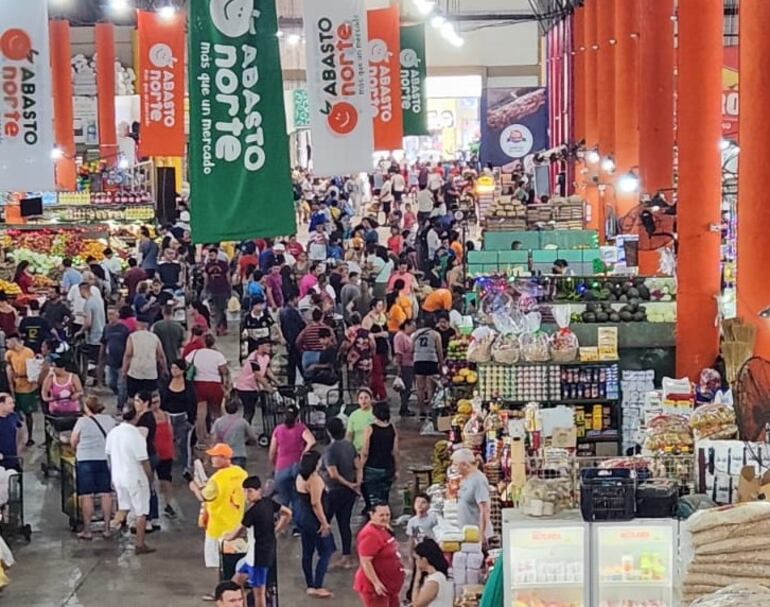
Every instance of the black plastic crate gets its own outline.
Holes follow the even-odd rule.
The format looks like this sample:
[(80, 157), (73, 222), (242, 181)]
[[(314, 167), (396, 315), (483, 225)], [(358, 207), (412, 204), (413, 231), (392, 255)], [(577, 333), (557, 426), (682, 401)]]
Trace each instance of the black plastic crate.
[(585, 521), (625, 521), (632, 520), (635, 516), (635, 492), (636, 482), (631, 470), (625, 469), (584, 469), (581, 473), (581, 513)]
[(676, 516), (677, 507), (679, 496), (679, 489), (676, 481), (665, 479), (658, 479), (640, 483), (636, 490), (636, 515), (643, 518), (670, 518)]

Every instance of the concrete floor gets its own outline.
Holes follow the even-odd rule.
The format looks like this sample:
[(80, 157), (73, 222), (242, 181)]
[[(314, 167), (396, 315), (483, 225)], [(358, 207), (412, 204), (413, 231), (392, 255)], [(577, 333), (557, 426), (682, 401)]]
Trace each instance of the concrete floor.
[[(12, 583), (0, 594), (0, 602), (9, 605), (27, 605), (35, 607), (123, 607), (131, 602), (140, 605), (174, 607), (201, 605), (200, 595), (211, 591), (217, 580), (217, 572), (203, 567), (202, 531), (197, 528), (198, 505), (181, 479), (175, 479), (175, 496), (181, 511), (177, 520), (162, 519), (163, 531), (149, 536), (147, 543), (158, 549), (156, 554), (137, 557), (129, 547), (131, 540), (125, 537), (109, 540), (79, 541), (69, 530), (67, 517), (61, 513), (59, 480), (55, 477), (44, 480), (39, 468), (45, 452), (35, 446), (25, 454), (25, 516), (33, 531), (31, 543), (25, 544), (22, 539), (11, 544), (17, 563), (8, 573)], [(300, 547), (298, 539), (287, 537), (279, 539), (279, 600), (286, 607), (307, 601), (323, 603), (322, 599), (307, 599), (300, 567)], [(411, 481), (407, 465), (429, 463), (435, 438), (419, 437), (417, 421), (396, 422), (401, 432), (402, 472), (398, 488)], [(360, 605), (357, 596), (352, 590), (353, 571), (330, 571), (326, 586), (335, 593), (334, 604), (338, 607)], [(249, 471), (264, 475), (269, 474), (265, 450), (254, 447), (250, 453)], [(223, 339), (220, 346), (230, 361), (238, 361), (235, 337)], [(393, 492), (392, 501), (397, 516), (401, 498)], [(39, 444), (43, 444), (40, 422), (35, 432)]]

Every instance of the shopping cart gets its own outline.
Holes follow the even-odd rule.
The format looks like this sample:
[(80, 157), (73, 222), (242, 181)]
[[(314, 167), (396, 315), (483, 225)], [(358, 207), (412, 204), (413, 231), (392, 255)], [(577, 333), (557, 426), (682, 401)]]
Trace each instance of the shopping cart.
[(308, 405), (308, 398), (309, 388), (303, 385), (297, 386), (282, 385), (277, 387), (276, 391), (272, 393), (262, 393), (259, 404), (262, 418), (262, 431), (258, 438), (258, 445), (264, 448), (268, 448), (274, 429), (279, 425), (288, 406), (294, 405), (302, 412)]
[[(246, 553), (237, 551), (243, 548), (244, 543), (242, 539), (233, 541), (224, 541), (220, 543), (220, 556), (219, 577), (220, 581), (227, 581), (232, 579), (235, 574), (239, 561), (246, 557)], [(267, 607), (279, 607), (278, 591), (277, 568), (277, 558), (269, 569), (266, 590), (266, 603)], [(247, 597), (247, 605), (252, 605), (251, 599), (253, 599), (250, 592)]]
[(68, 456), (74, 458), (74, 451), (69, 443), (69, 436), (79, 416), (64, 416), (44, 415), (45, 427), (45, 461), (41, 463), (41, 469), (46, 479), (52, 471), (56, 473), (61, 473), (61, 464), (62, 458)]
[[(0, 509), (0, 535), (8, 539), (15, 536), (22, 536), (28, 543), (31, 539), (31, 526), (25, 523), (24, 514), (23, 483), (23, 472), (14, 470), (8, 477), (8, 500)], [(19, 461), (19, 468), (21, 469), (21, 461)]]

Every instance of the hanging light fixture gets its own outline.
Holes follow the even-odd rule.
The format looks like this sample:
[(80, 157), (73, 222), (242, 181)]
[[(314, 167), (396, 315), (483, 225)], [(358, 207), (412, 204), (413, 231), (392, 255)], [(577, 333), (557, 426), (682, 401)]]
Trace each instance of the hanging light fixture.
[(614, 160), (611, 156), (607, 156), (602, 160), (601, 165), (601, 169), (605, 172), (610, 174), (614, 172), (616, 167)]
[(620, 177), (617, 184), (618, 191), (625, 194), (630, 194), (639, 190), (640, 180), (636, 174), (632, 172), (628, 172)]

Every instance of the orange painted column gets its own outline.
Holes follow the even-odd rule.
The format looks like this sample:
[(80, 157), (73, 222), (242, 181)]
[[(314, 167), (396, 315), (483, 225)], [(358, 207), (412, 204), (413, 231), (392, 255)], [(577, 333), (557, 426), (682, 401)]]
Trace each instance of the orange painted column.
[[(597, 91), (599, 150), (602, 157), (615, 156), (615, 49), (615, 33), (614, 0), (600, 0), (597, 5), (597, 42), (598, 46), (597, 85)], [(599, 196), (599, 202), (601, 221), (599, 228), (599, 238), (601, 244), (605, 242), (605, 227), (604, 223), (606, 208), (614, 206), (615, 191), (614, 187), (607, 187)], [(602, 183), (614, 184), (616, 180), (616, 175), (602, 171), (601, 178)]]
[[(616, 175), (623, 175), (639, 165), (638, 67), (639, 47), (639, 0), (614, 0), (615, 8), (615, 33), (616, 37), (614, 73), (615, 95), (615, 159), (617, 167)], [(625, 193), (618, 191), (616, 197), (616, 212), (619, 217), (626, 214), (639, 204), (639, 192)]]
[(578, 141), (586, 138), (585, 93), (586, 60), (585, 37), (585, 26), (584, 21), (585, 11), (584, 7), (577, 7), (574, 14), (572, 43), (573, 65), (573, 76), (572, 104), (574, 132), (573, 140)]
[[(585, 77), (584, 91), (585, 98), (585, 136), (587, 148), (593, 148), (599, 144), (598, 81), (597, 74), (598, 70), (597, 13), (599, 0), (586, 0), (584, 7)], [(597, 189), (594, 185), (586, 184), (584, 191), (590, 212), (590, 218), (587, 224), (588, 229), (599, 231), (602, 243), (604, 236), (604, 216), (603, 209), (599, 202), (600, 198)], [(592, 171), (597, 167), (587, 167)]]
[(97, 23), (95, 26), (96, 72), (98, 103), (98, 122), (101, 159), (112, 165), (116, 164), (118, 152), (116, 128), (115, 107), (115, 54), (114, 25), (110, 23)]
[[(653, 194), (660, 190), (673, 187), (674, 153), (674, 64), (675, 60), (674, 37), (674, 24), (671, 18), (674, 13), (673, 0), (640, 0), (641, 7), (640, 24), (639, 136), (639, 164), (643, 191)], [(646, 276), (658, 273), (659, 253), (642, 251), (639, 256), (640, 274)], [(666, 198), (672, 200), (672, 192), (665, 192)]]
[(74, 191), (76, 187), (76, 169), (75, 158), (76, 150), (74, 141), (73, 118), (73, 93), (71, 73), (71, 58), (70, 29), (69, 22), (65, 20), (51, 20), (50, 25), (50, 54), (52, 81), (52, 97), (54, 109), (54, 138), (56, 146), (62, 150), (64, 156), (56, 162), (56, 184), (58, 189), (65, 191)]
[(721, 200), (721, 162), (720, 158), (723, 45), (723, 0), (679, 0), (677, 107), (679, 164), (678, 201), (678, 231), (679, 241), (676, 345), (677, 375), (695, 380), (702, 369), (713, 364), (719, 350), (719, 334), (715, 322), (717, 309), (715, 297), (720, 294), (720, 233), (709, 230), (711, 225), (719, 225)]
[(770, 287), (767, 280), (767, 269), (770, 258), (767, 230), (770, 225), (770, 206), (767, 199), (767, 150), (770, 143), (770, 127), (763, 104), (757, 103), (757, 99), (766, 99), (770, 93), (770, 72), (767, 68), (767, 62), (770, 57), (770, 41), (765, 26), (770, 15), (770, 4), (765, 0), (742, 0), (740, 7), (740, 84), (739, 139), (740, 143), (737, 254), (737, 299), (739, 316), (758, 327), (755, 354), (770, 360), (770, 320), (758, 317), (759, 313), (770, 305)]

